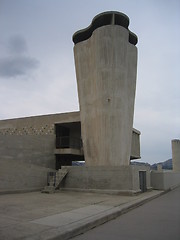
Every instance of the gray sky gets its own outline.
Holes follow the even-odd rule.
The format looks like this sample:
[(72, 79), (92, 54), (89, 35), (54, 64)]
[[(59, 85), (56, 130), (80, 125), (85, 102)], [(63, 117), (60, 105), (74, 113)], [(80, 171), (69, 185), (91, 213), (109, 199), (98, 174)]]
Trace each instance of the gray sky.
[(136, 98), (134, 122), (134, 127), (141, 131), (141, 149), (142, 161), (152, 163), (166, 160), (171, 157), (171, 139), (180, 138), (180, 40), (180, 0), (113, 0), (109, 1), (101, 0), (70, 0), (0, 0), (0, 119), (12, 118), (36, 115), (74, 111), (79, 110), (74, 63), (72, 35), (78, 30), (86, 27), (90, 24), (93, 17), (99, 13), (105, 11), (113, 10), (122, 12), (129, 16), (130, 20), (130, 30), (137, 34), (139, 41), (137, 45), (138, 49), (138, 68)]

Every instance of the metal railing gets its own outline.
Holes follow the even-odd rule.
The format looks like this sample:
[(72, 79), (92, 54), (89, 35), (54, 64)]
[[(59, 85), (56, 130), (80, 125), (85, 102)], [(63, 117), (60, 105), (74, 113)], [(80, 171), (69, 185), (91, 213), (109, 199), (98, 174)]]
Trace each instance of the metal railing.
[(81, 149), (82, 147), (82, 142), (80, 138), (71, 137), (67, 136), (68, 137), (56, 137), (56, 148), (66, 148)]

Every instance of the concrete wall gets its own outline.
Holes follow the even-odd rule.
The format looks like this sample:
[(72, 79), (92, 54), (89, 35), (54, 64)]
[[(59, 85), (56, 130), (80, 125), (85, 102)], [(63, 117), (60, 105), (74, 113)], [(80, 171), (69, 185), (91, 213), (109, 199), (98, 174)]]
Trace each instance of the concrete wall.
[[(28, 189), (43, 187), (46, 182), (46, 172), (55, 169), (55, 140), (54, 123), (63, 123), (70, 124), (72, 130), (70, 131), (71, 137), (80, 137), (80, 115), (78, 111), (73, 113), (56, 114), (23, 118), (4, 120), (0, 120), (0, 168), (1, 172), (0, 181), (0, 191), (4, 191), (7, 189), (12, 190), (29, 188)], [(132, 154), (130, 155), (136, 156), (140, 148), (140, 144), (138, 135), (139, 131), (133, 129), (132, 136), (133, 140)], [(72, 123), (78, 122), (76, 124), (71, 124)]]
[(0, 136), (0, 161), (11, 160), (12, 162), (17, 160), (21, 163), (26, 163), (33, 164), (39, 166), (51, 168), (55, 168), (55, 158), (53, 153), (55, 146), (55, 138), (53, 134), (50, 134), (46, 135), (10, 135)]
[(57, 122), (61, 123), (68, 122), (72, 122), (79, 121), (79, 112), (75, 112), (73, 113), (57, 114), (38, 116), (23, 118), (4, 120), (0, 121), (0, 161), (5, 159), (14, 160), (20, 160), (21, 162), (33, 164), (40, 166), (52, 168), (56, 167), (55, 166), (55, 158), (54, 154), (55, 142), (55, 138), (54, 123)]
[(26, 191), (40, 190), (41, 189), (47, 184), (47, 172), (54, 170), (49, 168), (39, 166), (32, 164), (22, 162), (18, 160), (14, 161), (6, 159), (6, 160), (2, 161), (1, 159), (0, 164), (0, 194), (3, 193), (17, 192)]
[(94, 167), (90, 166), (92, 167), (68, 167), (68, 174), (65, 180), (61, 186), (62, 189), (82, 189), (86, 190), (88, 189), (105, 190), (112, 191), (110, 190), (115, 190), (125, 192), (138, 192), (140, 191), (139, 184), (139, 171), (147, 171), (147, 178), (146, 180), (147, 184), (147, 188), (150, 188), (150, 181), (149, 168), (144, 166), (132, 166), (110, 167)]
[(180, 185), (180, 172), (168, 171), (151, 171), (151, 185), (154, 189), (163, 190), (167, 190), (177, 186)]
[[(54, 150), (55, 146), (55, 141), (54, 122), (63, 123), (80, 122), (80, 117), (79, 112), (74, 112), (76, 113), (58, 114), (48, 115), (14, 119), (0, 121), (0, 161), (8, 159), (13, 161), (20, 160), (23, 164), (23, 162), (36, 165), (45, 167), (54, 168), (55, 164)], [(133, 128), (132, 137), (132, 141), (131, 156), (140, 156), (140, 143), (139, 136), (140, 132)], [(71, 123), (71, 129), (70, 133), (72, 138), (78, 136), (80, 139), (80, 124), (72, 125)]]
[(54, 153), (55, 145), (55, 140), (54, 123), (57, 122), (61, 123), (68, 122), (73, 122), (80, 121), (79, 112), (72, 113), (68, 113), (48, 115), (14, 119), (0, 121), (0, 167), (1, 171), (0, 182), (0, 192), (7, 189), (11, 190), (24, 189), (30, 189), (39, 187), (43, 187), (46, 182), (47, 171), (50, 171), (50, 169), (55, 169), (55, 157)]
[(92, 34), (90, 38), (75, 45), (74, 50), (79, 99), (81, 119), (81, 124), (83, 143), (86, 162), (86, 166), (114, 166), (129, 165), (131, 146), (134, 105), (136, 82), (137, 54), (137, 49), (134, 45), (129, 43), (129, 31), (122, 26), (114, 25), (108, 25), (97, 28)]

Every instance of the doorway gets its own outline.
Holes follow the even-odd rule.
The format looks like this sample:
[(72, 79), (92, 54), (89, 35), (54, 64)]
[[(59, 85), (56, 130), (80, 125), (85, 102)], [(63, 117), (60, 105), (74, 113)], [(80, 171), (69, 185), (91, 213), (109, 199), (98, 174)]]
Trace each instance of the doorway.
[(146, 192), (147, 191), (146, 178), (146, 171), (139, 171), (139, 185), (140, 189), (142, 192)]

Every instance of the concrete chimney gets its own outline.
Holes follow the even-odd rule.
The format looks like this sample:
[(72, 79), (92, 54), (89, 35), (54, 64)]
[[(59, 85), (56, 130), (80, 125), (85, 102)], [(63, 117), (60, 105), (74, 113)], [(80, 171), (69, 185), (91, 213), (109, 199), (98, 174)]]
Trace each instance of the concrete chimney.
[(133, 120), (136, 83), (137, 61), (137, 49), (135, 45), (137, 44), (137, 36), (128, 30), (129, 22), (129, 18), (124, 14), (117, 12), (106, 12), (98, 15), (93, 19), (91, 25), (85, 29), (76, 32), (73, 36), (76, 73), (79, 99), (80, 109), (81, 127), (86, 166), (116, 166), (129, 165), (130, 159)]
[(178, 139), (173, 139), (172, 142), (172, 156), (173, 170), (176, 171), (180, 171), (180, 140)]

